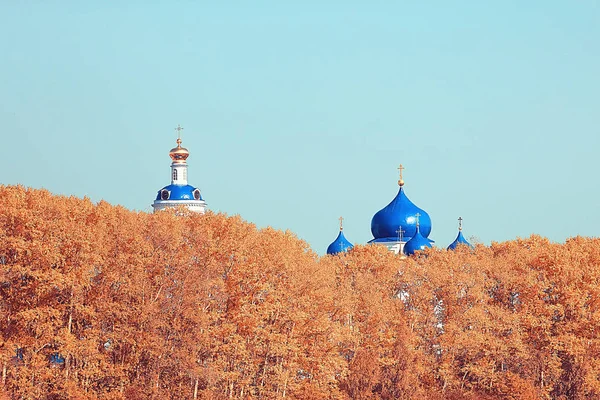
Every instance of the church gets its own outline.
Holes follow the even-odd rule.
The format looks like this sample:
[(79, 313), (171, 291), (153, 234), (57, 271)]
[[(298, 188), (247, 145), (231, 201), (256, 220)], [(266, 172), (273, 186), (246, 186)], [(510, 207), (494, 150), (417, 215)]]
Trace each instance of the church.
[[(367, 243), (385, 246), (393, 253), (410, 256), (416, 252), (431, 247), (434, 241), (429, 238), (432, 228), (431, 218), (426, 211), (418, 207), (407, 197), (404, 187), (403, 172), (404, 168), (401, 164), (399, 168), (400, 174), (398, 182), (399, 189), (397, 194), (391, 202), (373, 216), (371, 223), (371, 231), (374, 238)], [(188, 168), (187, 159), (190, 154), (188, 150), (181, 146), (181, 135), (182, 127), (177, 126), (177, 146), (171, 149), (169, 153), (171, 160), (171, 183), (159, 190), (152, 206), (155, 212), (168, 208), (183, 206), (194, 212), (205, 213), (207, 205), (203, 198), (199, 189), (188, 183)], [(343, 218), (340, 217), (340, 228), (337, 238), (327, 247), (327, 254), (332, 255), (349, 251), (353, 248), (353, 244), (346, 238), (343, 232)], [(458, 236), (446, 249), (453, 250), (460, 245), (472, 246), (464, 237), (462, 231), (462, 218), (459, 218)]]
[(188, 150), (181, 146), (182, 141), (181, 136), (182, 127), (178, 125), (175, 129), (178, 135), (177, 142), (177, 147), (170, 150), (169, 155), (172, 161), (171, 166), (171, 184), (164, 187), (158, 191), (156, 198), (152, 205), (154, 212), (167, 208), (171, 208), (181, 206), (185, 206), (191, 211), (201, 213), (205, 213), (206, 207), (206, 203), (203, 199), (199, 189), (188, 184), (188, 170), (187, 159), (190, 154)]
[[(431, 218), (427, 212), (414, 204), (407, 196), (404, 189), (405, 183), (402, 175), (404, 168), (401, 164), (399, 168), (400, 174), (398, 182), (399, 189), (397, 194), (387, 206), (375, 213), (371, 221), (371, 231), (374, 238), (367, 243), (386, 246), (391, 252), (408, 256), (412, 255), (416, 252), (431, 247), (434, 241), (429, 238), (432, 228)], [(340, 231), (337, 237), (327, 248), (327, 254), (332, 255), (348, 251), (354, 246), (348, 241), (343, 233), (342, 219), (340, 216)], [(472, 246), (464, 237), (462, 231), (462, 217), (460, 217), (457, 237), (446, 249), (453, 250), (460, 245)]]

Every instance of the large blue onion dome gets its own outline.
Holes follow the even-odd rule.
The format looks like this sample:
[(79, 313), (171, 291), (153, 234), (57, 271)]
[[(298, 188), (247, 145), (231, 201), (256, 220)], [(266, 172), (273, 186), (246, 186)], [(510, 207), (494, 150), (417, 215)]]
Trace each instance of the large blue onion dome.
[(459, 245), (465, 245), (471, 248), (475, 247), (469, 243), (464, 237), (462, 231), (462, 217), (459, 217), (459, 231), (457, 237), (447, 248), (447, 250), (454, 250)]
[(424, 250), (432, 247), (431, 242), (421, 234), (418, 222), (417, 221), (416, 231), (412, 238), (405, 244), (403, 250), (406, 255), (413, 255), (417, 251)]
[(190, 185), (183, 185), (171, 184), (159, 190), (157, 195), (156, 200), (203, 200), (201, 196), (200, 190)]
[(340, 217), (340, 230), (338, 235), (336, 239), (328, 246), (327, 250), (327, 254), (334, 255), (342, 252), (346, 252), (353, 248), (353, 244), (347, 240), (343, 232), (343, 219), (344, 218)]
[(395, 198), (384, 208), (376, 213), (372, 219), (371, 224), (371, 229), (374, 239), (372, 242), (394, 241), (398, 240), (400, 229), (404, 239), (412, 238), (416, 232), (416, 228), (417, 214), (419, 214), (420, 228), (421, 233), (426, 239), (429, 235), (432, 227), (429, 215), (423, 210), (410, 201), (406, 195), (403, 187), (405, 182), (402, 179), (402, 170), (404, 167), (400, 164), (400, 178), (398, 182), (400, 188)]

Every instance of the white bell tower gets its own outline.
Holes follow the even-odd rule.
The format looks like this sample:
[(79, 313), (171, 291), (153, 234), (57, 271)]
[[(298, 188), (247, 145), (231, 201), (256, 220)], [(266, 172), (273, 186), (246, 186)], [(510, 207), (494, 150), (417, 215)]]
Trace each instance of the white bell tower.
[(155, 212), (167, 208), (171, 208), (181, 206), (185, 206), (191, 211), (200, 213), (204, 213), (206, 209), (206, 203), (202, 198), (200, 190), (188, 184), (188, 179), (187, 175), (188, 171), (187, 159), (190, 153), (187, 149), (181, 146), (182, 141), (181, 136), (182, 127), (178, 125), (176, 129), (178, 136), (177, 141), (177, 147), (173, 148), (169, 153), (171, 160), (171, 184), (159, 190), (157, 197), (152, 206)]

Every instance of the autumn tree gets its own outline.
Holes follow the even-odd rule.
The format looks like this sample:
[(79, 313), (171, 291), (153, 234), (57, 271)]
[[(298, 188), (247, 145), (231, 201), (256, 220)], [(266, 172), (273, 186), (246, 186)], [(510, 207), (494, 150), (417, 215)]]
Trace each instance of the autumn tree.
[(320, 257), (292, 233), (268, 228), (260, 229), (237, 216), (209, 213), (200, 216), (181, 209), (149, 214), (120, 207), (18, 186), (0, 186), (0, 398), (33, 399), (230, 399), (269, 398), (322, 399), (579, 399), (600, 397), (600, 313), (600, 239), (575, 237), (559, 245), (539, 236), (454, 251), (431, 249), (403, 259), (377, 246), (357, 246), (348, 253)]

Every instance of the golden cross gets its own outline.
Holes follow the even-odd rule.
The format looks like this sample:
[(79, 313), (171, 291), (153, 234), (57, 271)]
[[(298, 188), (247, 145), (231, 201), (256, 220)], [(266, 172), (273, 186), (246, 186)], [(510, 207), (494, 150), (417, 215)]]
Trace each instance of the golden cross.
[(181, 127), (178, 123), (178, 125), (175, 129), (176, 132), (177, 130), (178, 138), (179, 139), (181, 139), (181, 131), (185, 128)]
[(421, 215), (420, 213), (416, 213), (415, 215), (416, 219), (416, 225), (419, 226), (419, 218)]
[(463, 218), (461, 217), (458, 218), (459, 224), (459, 231), (463, 230), (462, 229), (462, 224)]
[(344, 218), (341, 216), (339, 217), (340, 225), (340, 231), (343, 230), (343, 222)]
[(402, 177), (404, 168), (402, 164), (400, 164), (398, 168), (399, 172), (399, 177), (398, 184), (401, 188), (404, 185), (403, 176)]

